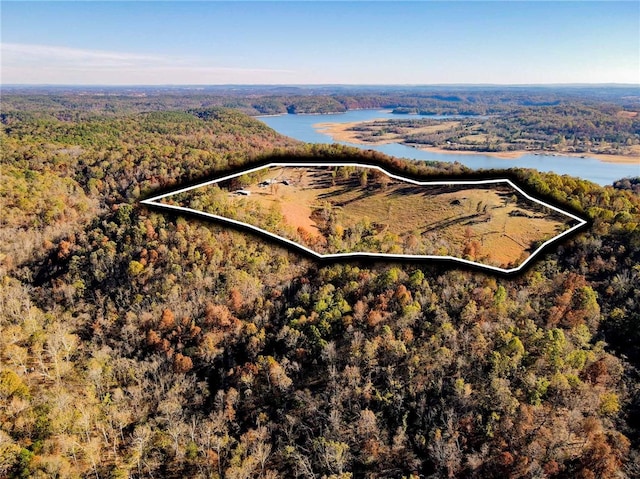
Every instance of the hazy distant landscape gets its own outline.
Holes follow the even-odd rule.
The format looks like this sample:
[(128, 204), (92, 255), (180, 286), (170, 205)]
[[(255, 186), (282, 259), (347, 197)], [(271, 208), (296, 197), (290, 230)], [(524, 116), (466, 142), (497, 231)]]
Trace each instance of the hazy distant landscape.
[[(9, 87), (5, 96), (5, 111), (10, 112), (28, 106), (26, 102), (37, 102), (40, 109), (53, 113), (67, 107), (108, 115), (110, 109), (117, 108), (131, 112), (141, 111), (184, 110), (212, 106), (232, 108), (258, 117), (281, 133), (303, 141), (316, 142), (338, 142), (366, 147), (401, 157), (441, 161), (457, 161), (476, 169), (527, 167), (575, 175), (605, 184), (626, 176), (636, 176), (640, 167), (640, 119), (636, 116), (640, 106), (640, 89), (629, 86), (494, 87), (423, 87), (323, 86), (317, 87), (228, 86), (224, 87), (131, 87), (122, 89), (99, 87), (53, 87), (48, 95), (41, 87)], [(512, 161), (488, 161), (491, 157), (508, 159)], [(382, 114), (377, 111), (384, 112), (385, 121), (374, 120)], [(316, 135), (307, 125), (322, 133)], [(366, 120), (347, 120), (359, 116)], [(597, 162), (612, 162), (608, 167)]]

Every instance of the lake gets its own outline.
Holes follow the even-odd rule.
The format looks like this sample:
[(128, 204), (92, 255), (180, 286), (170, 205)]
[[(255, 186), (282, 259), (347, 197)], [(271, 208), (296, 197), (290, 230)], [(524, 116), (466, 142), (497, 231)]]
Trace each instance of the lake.
[[(640, 164), (624, 164), (603, 162), (593, 158), (584, 158), (565, 156), (537, 155), (524, 155), (516, 159), (503, 159), (487, 155), (471, 154), (448, 154), (429, 152), (401, 144), (363, 145), (339, 141), (339, 143), (364, 149), (372, 149), (395, 157), (446, 162), (458, 162), (472, 169), (496, 169), (516, 167), (529, 168), (569, 175), (586, 179), (602, 185), (608, 185), (621, 178), (632, 176), (640, 176)], [(284, 135), (309, 143), (333, 143), (331, 136), (318, 132), (312, 125), (319, 123), (341, 123), (365, 121), (381, 118), (390, 119), (407, 119), (424, 118), (439, 119), (452, 117), (394, 114), (387, 110), (351, 110), (345, 113), (317, 115), (287, 115), (256, 117), (271, 128)]]

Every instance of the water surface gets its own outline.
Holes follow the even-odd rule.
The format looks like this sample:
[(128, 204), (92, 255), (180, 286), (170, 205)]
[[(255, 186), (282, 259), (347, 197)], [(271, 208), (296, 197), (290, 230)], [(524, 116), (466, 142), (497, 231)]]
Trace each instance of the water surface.
[(321, 115), (286, 115), (263, 117), (257, 117), (279, 133), (309, 143), (338, 143), (365, 149), (372, 149), (395, 157), (446, 162), (458, 162), (472, 169), (497, 169), (517, 167), (532, 168), (542, 171), (550, 171), (560, 174), (565, 174), (589, 180), (602, 185), (610, 184), (621, 178), (632, 176), (640, 176), (640, 164), (627, 164), (603, 162), (591, 157), (584, 158), (567, 156), (527, 154), (515, 159), (503, 159), (488, 155), (456, 153), (438, 153), (422, 150), (401, 144), (365, 145), (333, 140), (330, 135), (318, 132), (313, 126), (318, 123), (343, 123), (365, 121), (381, 118), (388, 119), (405, 119), (428, 118), (433, 119), (452, 118), (443, 116), (427, 116), (407, 114), (394, 114), (387, 110), (351, 110), (345, 113)]

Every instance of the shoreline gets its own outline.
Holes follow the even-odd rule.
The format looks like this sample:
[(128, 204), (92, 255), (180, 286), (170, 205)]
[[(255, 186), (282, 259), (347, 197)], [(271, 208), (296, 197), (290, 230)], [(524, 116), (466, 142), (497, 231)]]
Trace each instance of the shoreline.
[(636, 164), (640, 166), (640, 157), (628, 155), (619, 155), (595, 153), (584, 153), (562, 152), (538, 150), (516, 150), (500, 152), (488, 152), (464, 150), (456, 150), (427, 146), (421, 146), (417, 147), (404, 143), (400, 143), (407, 146), (411, 146), (426, 151), (445, 154), (468, 154), (490, 156), (501, 159), (508, 160), (516, 160), (525, 155), (547, 156), (568, 157), (582, 159), (594, 159), (602, 162), (624, 164)]
[[(636, 164), (640, 166), (640, 156), (626, 155), (620, 155), (597, 153), (585, 153), (563, 152), (536, 150), (518, 150), (498, 152), (488, 152), (469, 150), (457, 150), (431, 146), (410, 144), (392, 139), (372, 141), (362, 141), (356, 137), (358, 132), (348, 130), (349, 128), (366, 122), (357, 121), (359, 122), (339, 123), (317, 123), (312, 126), (317, 132), (325, 134), (329, 136), (335, 141), (340, 141), (365, 145), (376, 146), (386, 144), (400, 144), (425, 151), (441, 154), (465, 154), (489, 156), (506, 160), (516, 160), (525, 155), (539, 155), (565, 157), (584, 159), (593, 159), (607, 163), (630, 164)], [(378, 121), (387, 121), (379, 117), (378, 119), (367, 120), (366, 123)]]

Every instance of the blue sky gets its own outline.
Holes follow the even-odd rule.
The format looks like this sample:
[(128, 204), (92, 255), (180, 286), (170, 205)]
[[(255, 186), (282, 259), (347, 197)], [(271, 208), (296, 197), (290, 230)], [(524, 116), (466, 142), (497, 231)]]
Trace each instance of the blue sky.
[(524, 84), (548, 83), (640, 83), (640, 2), (615, 2), (305, 2), (1, 2), (2, 83), (59, 84), (431, 84), (461, 83)]

